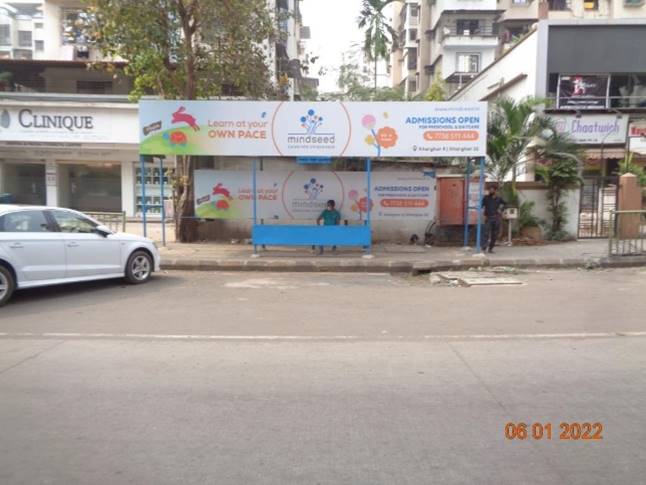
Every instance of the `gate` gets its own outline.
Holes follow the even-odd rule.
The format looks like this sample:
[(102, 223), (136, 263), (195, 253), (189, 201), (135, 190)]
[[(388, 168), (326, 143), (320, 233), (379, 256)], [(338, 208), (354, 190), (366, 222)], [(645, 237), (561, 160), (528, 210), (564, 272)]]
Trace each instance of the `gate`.
[(612, 176), (610, 177), (592, 177), (584, 178), (581, 189), (580, 210), (579, 215), (578, 238), (606, 238), (610, 236), (611, 212), (617, 210), (618, 182), (618, 177)]

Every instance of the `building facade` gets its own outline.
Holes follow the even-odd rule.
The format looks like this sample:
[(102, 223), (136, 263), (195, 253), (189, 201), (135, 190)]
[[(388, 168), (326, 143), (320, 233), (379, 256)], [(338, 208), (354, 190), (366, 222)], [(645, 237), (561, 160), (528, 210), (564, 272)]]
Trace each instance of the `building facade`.
[(422, 94), (429, 88), (435, 76), (441, 76), (451, 94), (461, 88), (517, 42), (540, 20), (638, 19), (646, 17), (646, 8), (643, 0), (623, 0), (615, 1), (593, 0), (437, 0), (430, 2), (423, 0), (408, 0), (395, 3), (392, 25), (399, 34), (399, 42), (392, 55), (392, 86), (403, 86), (410, 98)]
[[(579, 237), (601, 237), (607, 235), (609, 211), (616, 207), (617, 179), (620, 163), (630, 152), (635, 163), (646, 166), (646, 150), (641, 150), (642, 133), (638, 127), (646, 125), (646, 57), (641, 46), (646, 42), (646, 21), (642, 19), (620, 19), (616, 20), (547, 20), (541, 21), (468, 84), (452, 96), (453, 101), (494, 101), (501, 97), (509, 97), (518, 101), (530, 96), (549, 100), (545, 112), (554, 120), (556, 129), (567, 134), (582, 146), (585, 155), (582, 170), (584, 182), (581, 192), (581, 206), (579, 216)], [(519, 170), (519, 180), (535, 181), (533, 162), (529, 160)]]

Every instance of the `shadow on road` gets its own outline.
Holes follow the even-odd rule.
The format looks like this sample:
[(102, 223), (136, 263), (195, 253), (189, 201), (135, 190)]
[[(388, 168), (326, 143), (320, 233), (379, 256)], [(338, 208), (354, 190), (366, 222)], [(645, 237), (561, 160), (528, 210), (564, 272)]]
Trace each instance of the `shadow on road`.
[(0, 309), (0, 317), (17, 310), (22, 314), (31, 307), (39, 307), (56, 299), (57, 305), (68, 302), (72, 308), (76, 302), (80, 302), (91, 296), (91, 301), (95, 303), (103, 303), (112, 299), (116, 303), (128, 297), (128, 299), (181, 284), (184, 280), (182, 276), (160, 273), (154, 275), (148, 283), (141, 285), (132, 285), (127, 283), (122, 279), (114, 279), (79, 283), (75, 283), (19, 290), (15, 292), (11, 300), (4, 308)]

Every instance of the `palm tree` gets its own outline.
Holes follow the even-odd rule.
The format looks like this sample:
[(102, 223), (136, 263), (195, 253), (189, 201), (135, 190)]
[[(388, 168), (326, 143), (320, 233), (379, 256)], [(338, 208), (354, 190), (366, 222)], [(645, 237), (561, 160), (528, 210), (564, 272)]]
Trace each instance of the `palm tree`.
[(398, 0), (363, 0), (361, 12), (358, 21), (358, 25), (361, 29), (365, 29), (365, 35), (363, 49), (368, 61), (374, 61), (374, 85), (375, 93), (377, 90), (377, 68), (379, 59), (388, 60), (391, 49), (391, 46), (397, 46), (397, 34), (384, 14), (385, 7)]
[(517, 168), (525, 159), (528, 149), (537, 137), (541, 136), (542, 131), (551, 126), (549, 119), (539, 114), (538, 109), (544, 102), (539, 99), (530, 97), (518, 102), (509, 98), (500, 98), (493, 106), (489, 121), (488, 132), (488, 170), (491, 176), (502, 183), (511, 173), (512, 187), (514, 193), (518, 173)]

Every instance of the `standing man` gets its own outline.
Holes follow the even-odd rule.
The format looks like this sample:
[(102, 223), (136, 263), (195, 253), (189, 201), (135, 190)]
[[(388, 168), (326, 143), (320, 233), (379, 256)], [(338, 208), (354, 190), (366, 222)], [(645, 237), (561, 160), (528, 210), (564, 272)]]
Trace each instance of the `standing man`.
[[(493, 252), (501, 225), (502, 219), (502, 212), (506, 206), (505, 201), (497, 195), (497, 185), (492, 185), (489, 189), (489, 193), (483, 199), (481, 205), (484, 211), (485, 221), (487, 229), (488, 249), (489, 254)], [(485, 244), (485, 250), (487, 245)]]
[[(321, 213), (317, 219), (317, 225), (320, 225), (321, 221), (323, 221), (323, 225), (327, 226), (338, 225), (340, 224), (341, 216), (340, 212), (335, 209), (335, 200), (328, 200), (326, 205), (326, 209)], [(323, 246), (319, 246), (319, 254), (323, 254)], [(331, 250), (336, 251), (336, 246), (333, 246)]]

